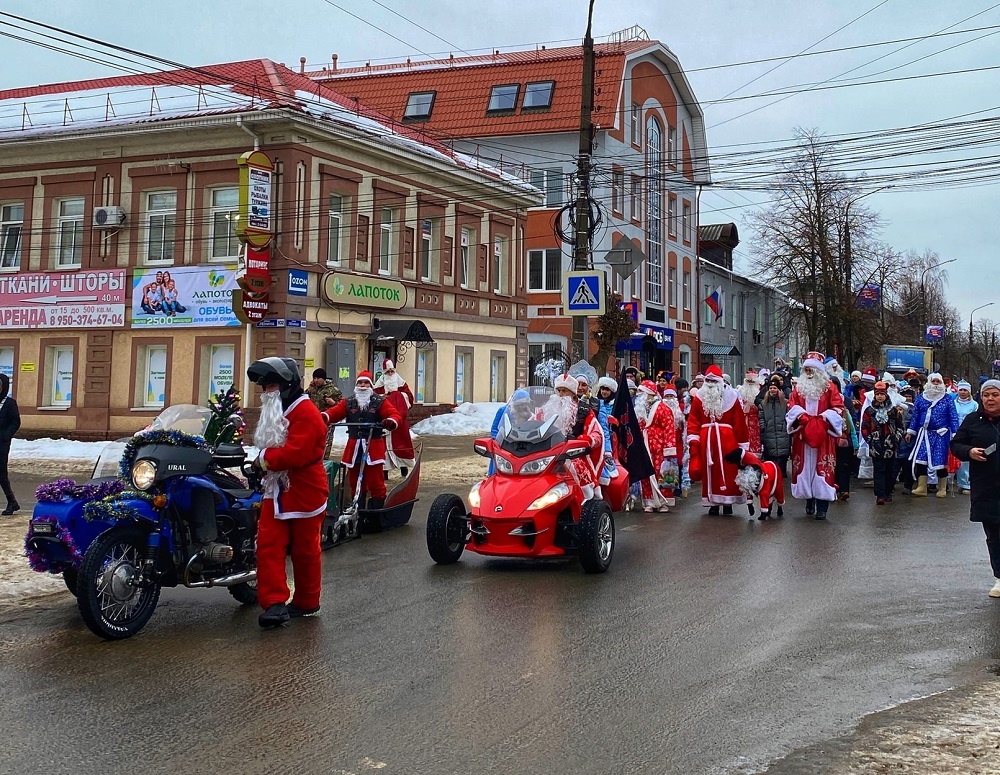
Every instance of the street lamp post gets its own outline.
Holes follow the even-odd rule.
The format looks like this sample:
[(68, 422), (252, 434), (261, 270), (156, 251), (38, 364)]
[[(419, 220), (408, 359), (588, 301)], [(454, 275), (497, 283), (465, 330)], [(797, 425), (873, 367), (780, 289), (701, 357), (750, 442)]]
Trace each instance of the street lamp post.
[(957, 261), (957, 259), (949, 259), (945, 261), (933, 264), (924, 269), (920, 278), (920, 328), (918, 344), (922, 345), (926, 344), (926, 307), (925, 278), (927, 273), (932, 270), (953, 262)]
[(851, 250), (851, 234), (849, 218), (849, 208), (856, 202), (864, 198), (893, 187), (892, 185), (886, 185), (855, 197), (846, 203), (844, 214), (844, 247), (845, 281), (847, 292), (847, 298), (851, 300), (851, 305), (848, 310), (845, 360), (850, 368), (855, 368), (856, 354), (853, 333), (853, 318), (857, 304), (857, 296), (854, 292), (853, 285), (853, 260)]
[(993, 305), (995, 302), (990, 302), (975, 308), (974, 308), (970, 314), (969, 331), (969, 339), (968, 344), (969, 350), (968, 369), (971, 374), (971, 364), (973, 345), (973, 317), (976, 311)]

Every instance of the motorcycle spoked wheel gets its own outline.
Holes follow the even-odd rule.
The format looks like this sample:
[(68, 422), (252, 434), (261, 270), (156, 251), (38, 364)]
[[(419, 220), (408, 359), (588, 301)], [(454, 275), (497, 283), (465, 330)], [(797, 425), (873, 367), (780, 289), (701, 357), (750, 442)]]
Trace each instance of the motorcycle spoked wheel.
[(147, 586), (132, 586), (127, 583), (136, 573), (143, 561), (146, 549), (146, 533), (135, 528), (112, 528), (97, 538), (86, 552), (80, 568), (77, 583), (77, 600), (81, 615), (88, 628), (97, 635), (108, 640), (124, 639), (136, 634), (145, 626), (155, 610), (161, 591), (160, 584), (154, 581)]

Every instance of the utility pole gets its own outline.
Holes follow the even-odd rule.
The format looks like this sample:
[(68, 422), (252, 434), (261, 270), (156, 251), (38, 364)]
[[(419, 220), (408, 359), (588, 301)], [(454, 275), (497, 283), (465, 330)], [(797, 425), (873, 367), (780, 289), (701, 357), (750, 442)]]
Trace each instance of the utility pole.
[[(579, 271), (591, 268), (590, 222), (590, 180), (593, 137), (592, 124), (592, 115), (594, 104), (595, 58), (592, 34), (592, 21), (594, 0), (590, 0), (586, 33), (583, 43), (583, 69), (579, 139), (579, 151), (577, 163), (578, 189), (574, 214), (575, 218), (574, 270)], [(571, 354), (573, 361), (586, 360), (589, 317), (577, 315), (572, 317), (572, 331)]]

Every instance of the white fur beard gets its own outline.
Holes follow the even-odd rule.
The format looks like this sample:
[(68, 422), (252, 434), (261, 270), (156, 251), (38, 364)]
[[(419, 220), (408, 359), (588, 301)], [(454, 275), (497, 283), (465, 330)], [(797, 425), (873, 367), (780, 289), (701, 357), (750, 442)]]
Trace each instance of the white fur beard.
[(935, 386), (929, 383), (924, 387), (923, 394), (925, 398), (930, 401), (934, 401), (945, 394), (945, 390), (944, 386)]
[(796, 385), (796, 389), (800, 395), (807, 399), (814, 400), (818, 400), (830, 386), (830, 381), (826, 376), (816, 372), (813, 376), (807, 377), (804, 375), (800, 376)]
[(708, 416), (717, 418), (722, 415), (723, 407), (723, 398), (725, 390), (725, 383), (706, 382), (699, 390), (698, 397), (701, 401), (704, 410)]
[(735, 482), (742, 493), (751, 499), (757, 495), (761, 487), (762, 477), (761, 471), (756, 466), (747, 466), (739, 471), (735, 479)]
[(363, 389), (355, 388), (354, 397), (362, 409), (367, 409), (372, 397), (374, 391), (370, 388)]
[(757, 385), (744, 383), (738, 389), (738, 394), (745, 404), (753, 404), (759, 392), (759, 389)]
[(265, 392), (261, 399), (261, 413), (254, 434), (254, 445), (261, 449), (280, 447), (286, 442), (289, 423), (284, 413), (279, 392)]
[(550, 419), (554, 416), (558, 417), (557, 425), (562, 432), (566, 435), (571, 431), (576, 419), (576, 405), (573, 399), (568, 396), (563, 396), (553, 395), (548, 400), (543, 408), (543, 416), (546, 420)]
[(398, 390), (404, 382), (398, 373), (393, 375), (383, 375), (382, 382), (384, 389), (388, 392), (392, 392)]
[(648, 410), (650, 396), (646, 393), (640, 391), (635, 396), (633, 400), (634, 409), (637, 417), (645, 418)]

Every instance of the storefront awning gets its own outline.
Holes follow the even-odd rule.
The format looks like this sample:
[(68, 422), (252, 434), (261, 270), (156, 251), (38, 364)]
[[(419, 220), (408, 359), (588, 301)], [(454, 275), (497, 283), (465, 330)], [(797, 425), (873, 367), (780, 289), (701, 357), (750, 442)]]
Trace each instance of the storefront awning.
[(399, 342), (430, 343), (434, 342), (425, 324), (419, 320), (383, 320), (378, 320), (378, 327), (369, 334), (368, 339), (379, 341), (394, 340)]
[(729, 345), (706, 343), (702, 343), (700, 350), (701, 355), (720, 357), (725, 356), (736, 357), (740, 357), (741, 353), (735, 345)]

